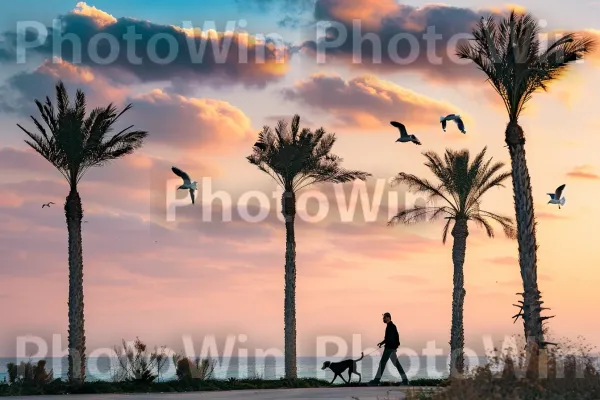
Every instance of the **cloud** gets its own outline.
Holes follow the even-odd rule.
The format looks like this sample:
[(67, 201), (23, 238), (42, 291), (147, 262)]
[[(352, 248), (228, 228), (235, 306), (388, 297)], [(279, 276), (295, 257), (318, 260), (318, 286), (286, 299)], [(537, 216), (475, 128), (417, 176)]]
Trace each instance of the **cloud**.
[(140, 126), (151, 132), (151, 141), (158, 144), (190, 151), (201, 149), (208, 152), (226, 152), (237, 148), (241, 145), (250, 145), (256, 138), (256, 133), (252, 130), (250, 119), (238, 108), (227, 102), (208, 98), (196, 98), (166, 93), (158, 89), (149, 93), (135, 96), (130, 99), (134, 106), (127, 117), (133, 121), (144, 121)]
[[(147, 130), (149, 134), (146, 145), (162, 145), (185, 152), (189, 156), (196, 156), (199, 149), (213, 153), (228, 152), (240, 145), (250, 145), (256, 135), (251, 126), (251, 121), (242, 110), (225, 101), (207, 98), (186, 97), (175, 93), (169, 93), (156, 89), (146, 93), (134, 93), (130, 87), (111, 82), (101, 73), (94, 72), (90, 67), (78, 66), (60, 60), (56, 63), (46, 61), (32, 73), (24, 72), (11, 77), (3, 90), (10, 94), (0, 100), (0, 108), (21, 115), (39, 115), (33, 99), (43, 100), (48, 95), (53, 99), (57, 80), (62, 79), (71, 95), (75, 87), (84, 91), (88, 100), (89, 108), (107, 105), (110, 101), (121, 107), (129, 103), (133, 103), (133, 108), (122, 116), (122, 121), (134, 123), (135, 129)], [(28, 123), (24, 127), (28, 130)]]
[[(331, 21), (335, 23), (328, 33), (327, 43), (332, 43), (339, 39), (339, 45), (325, 49), (326, 59), (350, 65), (358, 69), (373, 71), (380, 73), (415, 72), (435, 81), (454, 82), (469, 79), (482, 80), (483, 74), (465, 60), (459, 61), (455, 54), (457, 44), (465, 41), (472, 37), (472, 30), (481, 17), (483, 12), (466, 8), (448, 6), (441, 4), (430, 4), (419, 7), (401, 4), (391, 0), (365, 0), (358, 2), (349, 2), (342, 0), (317, 0), (313, 17), (318, 21)], [(304, 42), (301, 49), (313, 55), (317, 49), (317, 40), (313, 39)], [(361, 25), (353, 27), (353, 21)]]
[[(502, 7), (490, 7), (479, 9), (451, 6), (439, 3), (420, 6), (401, 4), (393, 0), (363, 0), (355, 2), (340, 0), (316, 0), (314, 18), (318, 22), (329, 22), (333, 23), (326, 33), (326, 38), (312, 36), (300, 46), (300, 51), (313, 57), (317, 54), (318, 44), (331, 46), (319, 50), (327, 63), (348, 65), (356, 69), (382, 74), (387, 73), (409, 72), (418, 74), (433, 82), (452, 83), (471, 81), (478, 84), (486, 76), (468, 60), (460, 60), (456, 55), (456, 47), (472, 38), (472, 31), (482, 16), (493, 15), (497, 18), (504, 18), (509, 10), (514, 10), (518, 13), (526, 12), (525, 8), (519, 5), (507, 4)], [(586, 33), (594, 36), (598, 35), (598, 31), (587, 29)], [(555, 29), (551, 32), (559, 32)]]
[(573, 178), (579, 179), (592, 180), (600, 180), (600, 175), (594, 172), (594, 167), (589, 165), (580, 165), (582, 166), (577, 166), (567, 173), (566, 176)]
[(548, 212), (541, 211), (537, 211), (535, 214), (536, 219), (549, 220), (562, 220), (567, 219), (567, 217), (562, 215), (553, 214)]
[(296, 83), (294, 87), (282, 90), (285, 99), (297, 102), (320, 112), (332, 115), (340, 125), (346, 128), (372, 129), (389, 128), (389, 120), (398, 120), (409, 126), (427, 126), (436, 122), (436, 117), (432, 120), (431, 115), (446, 115), (457, 110), (451, 104), (433, 99), (417, 93), (388, 81), (382, 80), (372, 75), (364, 75), (347, 81), (337, 75), (329, 75), (317, 73), (302, 81)]
[[(165, 82), (175, 78), (187, 80), (190, 85), (203, 84), (218, 87), (241, 84), (247, 87), (263, 87), (270, 82), (277, 80), (287, 73), (289, 53), (288, 47), (269, 38), (264, 39), (238, 31), (219, 33), (209, 27), (177, 27), (129, 18), (116, 18), (104, 11), (89, 6), (84, 2), (79, 2), (74, 10), (60, 18), (63, 25), (63, 31), (57, 34), (52, 27), (47, 28), (48, 35), (44, 43), (30, 51), (51, 58), (56, 56), (74, 64), (80, 64), (104, 71), (115, 81)], [(5, 36), (12, 47), (9, 58), (4, 57), (4, 61), (14, 62), (16, 55), (16, 32), (6, 32)], [(74, 46), (67, 37), (74, 37), (82, 46)], [(30, 30), (28, 40), (34, 40), (38, 36)], [(166, 59), (170, 56), (172, 61), (165, 63), (158, 62), (157, 58)], [(112, 45), (109, 40), (97, 40), (102, 37), (111, 37)], [(53, 42), (60, 38), (65, 39), (60, 43)], [(114, 53), (113, 61), (107, 57)], [(61, 53), (54, 51), (55, 46)]]
[(70, 85), (84, 89), (89, 106), (94, 107), (111, 103), (123, 103), (130, 91), (128, 86), (116, 83), (107, 78), (102, 74), (94, 72), (91, 68), (79, 65), (74, 65), (59, 58), (51, 60), (45, 60), (41, 65), (31, 72), (27, 71), (20, 72), (8, 78), (0, 90), (3, 95), (0, 99), (0, 110), (26, 115), (37, 114), (37, 108), (34, 103), (34, 98), (43, 101), (47, 95), (54, 101), (55, 93), (55, 86), (58, 80), (63, 80), (68, 90)]
[(518, 259), (514, 257), (506, 256), (504, 257), (495, 257), (486, 259), (485, 261), (495, 264), (506, 265), (512, 265), (510, 266), (518, 265), (519, 263)]

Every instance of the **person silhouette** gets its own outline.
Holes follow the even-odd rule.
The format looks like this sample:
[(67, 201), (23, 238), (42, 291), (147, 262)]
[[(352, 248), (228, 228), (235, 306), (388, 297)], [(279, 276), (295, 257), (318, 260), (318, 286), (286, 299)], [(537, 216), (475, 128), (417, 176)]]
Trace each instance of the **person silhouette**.
[(404, 370), (399, 361), (397, 355), (397, 350), (400, 344), (399, 335), (397, 328), (393, 322), (392, 323), (391, 313), (387, 312), (383, 314), (383, 322), (387, 325), (386, 327), (384, 339), (382, 342), (378, 343), (378, 347), (384, 346), (384, 349), (377, 373), (374, 379), (368, 383), (371, 385), (379, 385), (382, 376), (388, 360), (390, 359), (399, 372), (402, 379), (402, 384), (407, 386), (409, 382)]

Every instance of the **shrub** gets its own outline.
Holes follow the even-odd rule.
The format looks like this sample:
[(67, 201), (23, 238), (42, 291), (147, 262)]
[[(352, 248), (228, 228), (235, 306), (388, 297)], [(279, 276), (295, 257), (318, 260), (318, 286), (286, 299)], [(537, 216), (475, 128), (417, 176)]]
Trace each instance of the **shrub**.
[(208, 359), (202, 359), (198, 357), (193, 361), (189, 358), (178, 354), (172, 356), (176, 369), (176, 374), (179, 380), (186, 380), (193, 379), (208, 380), (212, 378), (214, 373), (215, 363)]
[(122, 347), (115, 347), (115, 352), (117, 356), (118, 363), (117, 370), (113, 374), (113, 381), (126, 381), (149, 382), (153, 382), (157, 377), (166, 360), (166, 355), (163, 347), (161, 352), (157, 349), (153, 352), (147, 351), (147, 345), (137, 337), (132, 346), (128, 345), (123, 339), (122, 343)]
[(585, 345), (574, 345), (569, 342), (562, 342), (564, 344), (527, 355), (523, 349), (512, 356), (491, 360), (487, 365), (477, 368), (470, 376), (452, 379), (448, 388), (432, 397), (436, 400), (478, 400), (482, 399), (491, 400), (497, 399), (508, 400), (542, 399), (555, 400), (590, 400), (600, 398), (600, 374), (590, 347)]
[(52, 368), (50, 371), (46, 371), (46, 360), (40, 360), (34, 365), (31, 361), (25, 362), (21, 361), (19, 365), (12, 363), (8, 363), (6, 367), (8, 374), (10, 385), (14, 384), (28, 386), (41, 386), (46, 384), (53, 380), (53, 373)]

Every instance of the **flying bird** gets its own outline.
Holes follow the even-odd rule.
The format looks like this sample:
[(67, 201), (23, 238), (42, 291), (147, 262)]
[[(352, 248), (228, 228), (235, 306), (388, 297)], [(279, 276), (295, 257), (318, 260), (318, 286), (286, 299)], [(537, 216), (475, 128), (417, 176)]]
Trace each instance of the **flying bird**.
[(398, 129), (400, 133), (400, 138), (397, 139), (396, 142), (412, 142), (416, 144), (417, 145), (421, 145), (421, 143), (415, 135), (409, 135), (404, 125), (401, 123), (395, 121), (391, 121), (390, 124)]
[(556, 189), (555, 193), (548, 193), (551, 199), (550, 200), (547, 204), (557, 204), (560, 210), (561, 206), (564, 206), (566, 200), (565, 197), (561, 197), (562, 195), (563, 190), (566, 186), (567, 185), (563, 184)]
[(192, 202), (192, 204), (195, 204), (195, 195), (194, 193), (197, 189), (197, 181), (192, 181), (187, 173), (178, 168), (173, 166), (172, 171), (183, 180), (183, 184), (177, 188), (180, 189), (188, 189), (189, 191)]
[(44, 204), (43, 203), (42, 208), (46, 207), (50, 207), (50, 205), (56, 204), (52, 202), (49, 202)]
[(460, 115), (452, 114), (448, 114), (450, 115), (440, 117), (440, 121), (444, 132), (446, 131), (446, 125), (447, 121), (454, 120), (457, 125), (458, 129), (464, 134), (466, 134), (464, 123), (461, 118)]

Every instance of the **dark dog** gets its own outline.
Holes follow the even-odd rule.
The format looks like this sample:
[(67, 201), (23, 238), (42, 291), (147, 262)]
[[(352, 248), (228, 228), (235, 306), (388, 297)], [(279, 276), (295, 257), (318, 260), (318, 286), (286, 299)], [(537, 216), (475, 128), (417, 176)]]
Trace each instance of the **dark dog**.
[[(357, 367), (356, 363), (364, 358), (364, 353), (361, 353), (361, 357), (356, 360), (349, 359), (338, 362), (334, 362), (326, 361), (323, 363), (322, 370), (329, 368), (334, 374), (334, 376), (330, 384), (332, 384), (338, 376), (347, 384), (350, 383), (351, 377), (353, 373), (359, 376), (359, 384), (361, 381), (361, 374), (357, 371)], [(348, 369), (348, 380), (347, 382), (341, 374), (346, 371)]]

